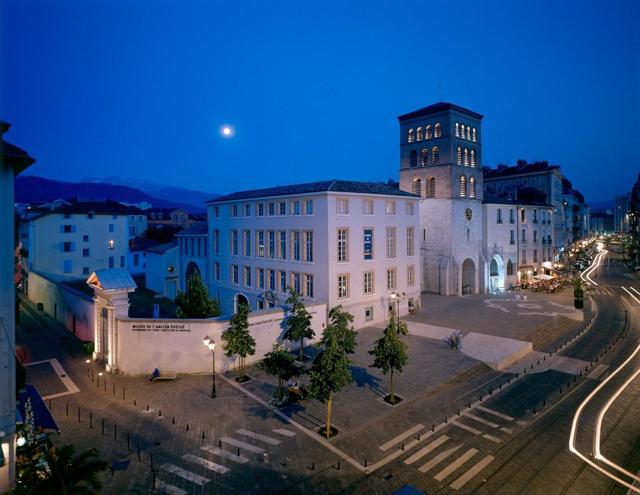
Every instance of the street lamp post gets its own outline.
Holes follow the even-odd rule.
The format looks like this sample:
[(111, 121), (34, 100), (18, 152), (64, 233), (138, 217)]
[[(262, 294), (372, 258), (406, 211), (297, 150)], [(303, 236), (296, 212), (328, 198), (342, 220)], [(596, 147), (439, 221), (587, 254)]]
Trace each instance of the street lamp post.
[(399, 319), (399, 312), (400, 296), (401, 295), (396, 292), (392, 292), (390, 295), (390, 297), (396, 304), (396, 314), (398, 321)]
[(216, 392), (215, 369), (215, 340), (207, 336), (203, 339), (203, 343), (212, 353), (212, 379), (211, 398), (216, 398)]

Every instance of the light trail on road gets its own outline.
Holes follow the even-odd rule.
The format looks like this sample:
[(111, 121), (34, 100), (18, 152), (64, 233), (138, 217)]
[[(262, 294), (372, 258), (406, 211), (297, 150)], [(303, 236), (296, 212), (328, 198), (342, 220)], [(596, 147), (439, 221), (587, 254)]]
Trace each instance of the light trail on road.
[(592, 264), (589, 268), (582, 272), (580, 276), (583, 281), (589, 284), (598, 285), (598, 283), (591, 279), (590, 275), (600, 266), (602, 258), (607, 254), (607, 250), (603, 250), (597, 254)]
[(623, 286), (621, 288), (631, 296), (636, 302), (640, 304), (640, 300), (635, 296), (629, 290)]

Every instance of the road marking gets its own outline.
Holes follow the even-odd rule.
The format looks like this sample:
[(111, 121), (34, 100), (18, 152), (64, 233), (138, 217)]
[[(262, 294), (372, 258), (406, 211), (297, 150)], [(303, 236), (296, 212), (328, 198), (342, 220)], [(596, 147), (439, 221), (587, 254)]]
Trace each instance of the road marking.
[(497, 428), (500, 426), (497, 424), (489, 421), (475, 415), (468, 412), (463, 414), (465, 415), (464, 416), (468, 417), (476, 421), (491, 427), (493, 428)]
[(491, 441), (495, 443), (502, 443), (502, 441), (501, 439), (494, 436), (488, 434), (484, 434), (483, 437), (484, 438)]
[(488, 455), (473, 466), (451, 484), (450, 487), (455, 490), (459, 490), (469, 481), (475, 476), (484, 468), (494, 460), (494, 456)]
[(437, 481), (442, 481), (458, 469), (476, 454), (478, 450), (474, 448), (471, 448), (444, 469), (433, 477)]
[(462, 423), (460, 423), (456, 421), (451, 421), (451, 425), (452, 424), (470, 432), (474, 434), (475, 435), (479, 435), (482, 433), (481, 431)]
[(507, 427), (501, 427), (500, 430), (508, 434), (510, 434), (512, 433), (512, 429)]
[(528, 422), (521, 420), (519, 420), (515, 422), (517, 423), (517, 424), (521, 426), (527, 426), (528, 424)]
[(419, 424), (400, 434), (384, 444), (379, 447), (380, 451), (385, 451), (421, 430), (425, 428), (423, 424)]
[(239, 463), (245, 463), (249, 461), (249, 459), (242, 455), (237, 455), (228, 451), (222, 449), (216, 446), (211, 445), (210, 445), (200, 447), (202, 448), (200, 449), (223, 458)]
[(221, 440), (223, 442), (246, 450), (254, 453), (261, 454), (265, 452), (265, 449), (240, 441), (230, 437), (222, 437)]
[(187, 495), (187, 491), (173, 485), (167, 483), (157, 478), (155, 480), (155, 486), (159, 489), (170, 495)]
[(289, 430), (283, 429), (274, 429), (271, 431), (273, 431), (284, 436), (291, 437), (295, 436), (296, 434), (296, 433)]
[(237, 429), (236, 433), (267, 443), (271, 445), (278, 445), (282, 443), (280, 440), (243, 429)]
[(176, 475), (185, 479), (201, 486), (205, 485), (210, 479), (179, 467), (169, 463), (166, 463), (159, 466), (166, 471)]
[(589, 374), (587, 377), (594, 380), (598, 380), (602, 378), (604, 374), (607, 370), (609, 368), (608, 365), (600, 364), (594, 368)]
[(460, 448), (462, 444), (455, 447), (449, 449), (443, 452), (426, 463), (417, 470), (421, 472), (425, 473), (433, 468)]
[(67, 391), (41, 397), (43, 400), (47, 400), (79, 392), (80, 390), (71, 379), (65, 371), (64, 369), (56, 358), (44, 360), (29, 363), (22, 365), (26, 367), (45, 363), (49, 363), (55, 372), (57, 377), (63, 384), (66, 387)]
[(480, 405), (475, 408), (498, 417), (507, 421), (511, 421), (515, 419), (514, 418), (505, 414), (496, 411)]
[(438, 438), (408, 458), (403, 462), (408, 465), (413, 463), (445, 442), (450, 439), (445, 435), (443, 435)]
[(209, 470), (217, 473), (224, 474), (229, 471), (229, 468), (192, 454), (189, 453), (182, 456), (182, 460), (183, 459), (202, 466)]

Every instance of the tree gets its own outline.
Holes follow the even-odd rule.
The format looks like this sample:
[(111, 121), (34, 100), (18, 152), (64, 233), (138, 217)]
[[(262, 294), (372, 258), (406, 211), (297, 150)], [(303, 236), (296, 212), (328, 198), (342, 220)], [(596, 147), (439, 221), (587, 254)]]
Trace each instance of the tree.
[(396, 404), (396, 398), (394, 392), (394, 372), (402, 372), (403, 368), (407, 363), (408, 359), (407, 352), (407, 344), (400, 339), (400, 335), (408, 335), (407, 323), (395, 319), (394, 315), (392, 315), (388, 324), (384, 331), (383, 335), (375, 342), (374, 347), (369, 353), (374, 356), (374, 362), (371, 366), (381, 369), (383, 374), (390, 373), (390, 393), (387, 400), (392, 404)]
[(325, 329), (320, 343), (323, 347), (314, 360), (310, 372), (310, 392), (313, 397), (322, 402), (327, 402), (326, 438), (331, 438), (331, 422), (333, 394), (338, 392), (352, 381), (352, 377), (350, 369), (351, 362), (347, 355), (353, 353), (356, 345), (355, 339), (356, 331), (349, 325), (353, 320), (353, 315), (342, 311), (341, 305), (331, 309), (329, 314), (330, 322)]
[(306, 309), (298, 293), (292, 287), (288, 287), (289, 296), (285, 303), (292, 306), (286, 320), (287, 329), (282, 337), (288, 341), (300, 343), (299, 354), (299, 362), (304, 361), (304, 338), (310, 339), (314, 337), (315, 333), (312, 328), (311, 323), (312, 318), (310, 314)]
[(583, 297), (584, 299), (584, 283), (580, 277), (574, 277), (571, 281), (573, 286), (574, 292), (574, 307), (581, 310), (584, 306)]
[(209, 297), (208, 292), (197, 272), (191, 276), (187, 281), (187, 288), (186, 292), (179, 291), (175, 299), (177, 307), (176, 311), (178, 318), (205, 318), (214, 317), (220, 315), (220, 309), (217, 301)]
[(266, 354), (258, 366), (266, 372), (278, 378), (278, 384), (277, 397), (280, 398), (284, 397), (284, 381), (300, 374), (300, 370), (294, 365), (294, 357), (289, 353), (285, 347), (279, 344), (274, 344), (272, 351)]
[(226, 357), (238, 356), (238, 381), (245, 381), (244, 368), (245, 359), (249, 355), (254, 355), (256, 344), (255, 340), (251, 335), (248, 329), (248, 321), (249, 307), (245, 304), (238, 304), (237, 312), (231, 317), (228, 328), (222, 334), (223, 343)]

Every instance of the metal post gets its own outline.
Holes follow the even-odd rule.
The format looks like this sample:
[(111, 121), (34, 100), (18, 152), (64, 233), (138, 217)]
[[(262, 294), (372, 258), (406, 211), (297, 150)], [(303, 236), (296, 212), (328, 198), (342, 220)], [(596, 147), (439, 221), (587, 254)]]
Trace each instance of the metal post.
[(215, 369), (215, 350), (216, 349), (212, 350), (212, 383), (211, 398), (215, 398), (217, 395), (216, 390)]

